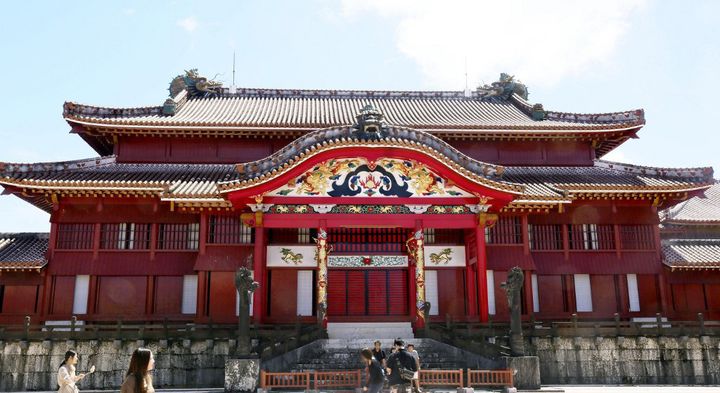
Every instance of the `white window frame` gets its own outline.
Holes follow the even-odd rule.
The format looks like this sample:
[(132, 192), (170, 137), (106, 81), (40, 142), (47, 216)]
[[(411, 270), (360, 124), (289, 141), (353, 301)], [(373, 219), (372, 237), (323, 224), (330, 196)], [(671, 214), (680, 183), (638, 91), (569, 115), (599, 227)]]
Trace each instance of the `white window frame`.
[(440, 315), (439, 304), (438, 281), (438, 276), (436, 270), (425, 270), (425, 297), (427, 301), (431, 303), (430, 314), (432, 316)]
[(574, 284), (575, 290), (576, 310), (578, 312), (593, 312), (592, 297), (591, 279), (589, 274), (574, 274)]
[(89, 293), (89, 275), (77, 275), (75, 278), (74, 294), (73, 301), (73, 314), (76, 315), (83, 314), (87, 314), (88, 303)]
[(638, 285), (637, 278), (637, 274), (627, 274), (627, 286), (628, 290), (629, 310), (631, 312), (637, 312), (641, 311)]
[(496, 313), (495, 285), (494, 274), (494, 270), (487, 270), (486, 273), (487, 297), (488, 301), (488, 311), (489, 315), (495, 315)]
[(313, 270), (297, 270), (297, 291), (296, 310), (298, 316), (312, 316), (313, 302)]
[(197, 302), (198, 280), (198, 275), (183, 275), (183, 287), (182, 298), (181, 313), (187, 315), (195, 315), (197, 312)]
[(532, 294), (533, 304), (533, 312), (535, 313), (540, 313), (539, 292), (537, 276), (536, 274), (532, 274), (531, 277)]

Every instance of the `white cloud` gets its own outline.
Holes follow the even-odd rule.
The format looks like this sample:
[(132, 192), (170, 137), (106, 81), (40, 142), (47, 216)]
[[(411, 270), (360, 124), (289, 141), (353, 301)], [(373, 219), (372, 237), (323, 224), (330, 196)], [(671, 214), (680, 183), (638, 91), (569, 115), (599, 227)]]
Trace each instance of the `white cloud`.
[(196, 30), (198, 26), (198, 22), (195, 18), (191, 16), (177, 21), (177, 25), (182, 28), (188, 32), (192, 33)]
[(601, 158), (604, 160), (622, 163), (630, 163), (634, 161), (629, 160), (627, 156), (623, 151), (618, 148), (616, 148), (605, 155)]
[(529, 85), (551, 85), (569, 75), (577, 74), (609, 61), (632, 21), (644, 6), (647, 0), (608, 0), (593, 2), (564, 0), (560, 1), (530, 1), (512, 0), (490, 1), (456, 0), (437, 1), (427, 0), (343, 0), (340, 16), (346, 18), (353, 18), (375, 14), (394, 21), (396, 25), (395, 42), (401, 52), (416, 61), (428, 80), (428, 84), (440, 88), (460, 88), (464, 85), (465, 59), (467, 59), (468, 77), (471, 87), (480, 83), (494, 81), (501, 71), (511, 73)]
[(136, 12), (136, 10), (132, 8), (127, 8), (122, 10), (123, 14), (127, 16), (131, 16), (135, 14)]

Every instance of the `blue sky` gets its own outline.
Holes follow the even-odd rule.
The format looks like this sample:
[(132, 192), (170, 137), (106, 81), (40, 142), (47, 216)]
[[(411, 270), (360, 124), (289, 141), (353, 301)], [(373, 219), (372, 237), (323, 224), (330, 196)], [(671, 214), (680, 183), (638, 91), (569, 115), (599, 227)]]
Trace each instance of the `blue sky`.
[[(633, 0), (592, 2), (562, 1), (526, 1), (324, 0), (286, 1), (54, 2), (14, 2), (3, 5), (5, 17), (0, 27), (0, 67), (3, 77), (0, 111), (0, 162), (29, 162), (79, 159), (97, 156), (78, 136), (68, 134), (69, 127), (61, 117), (64, 100), (104, 106), (161, 105), (171, 78), (186, 69), (199, 68), (201, 73), (230, 84), (233, 51), (236, 55), (236, 85), (254, 87), (350, 89), (464, 89), (466, 63), (470, 88), (495, 80), (501, 71), (511, 73), (528, 85), (532, 102), (542, 102), (547, 109), (575, 112), (603, 112), (645, 108), (648, 123), (637, 140), (630, 140), (607, 157), (614, 160), (646, 165), (674, 167), (705, 166), (720, 167), (716, 96), (720, 90), (720, 1), (675, 2)], [(49, 230), (48, 215), (14, 197), (2, 196), (0, 200), (0, 232)]]

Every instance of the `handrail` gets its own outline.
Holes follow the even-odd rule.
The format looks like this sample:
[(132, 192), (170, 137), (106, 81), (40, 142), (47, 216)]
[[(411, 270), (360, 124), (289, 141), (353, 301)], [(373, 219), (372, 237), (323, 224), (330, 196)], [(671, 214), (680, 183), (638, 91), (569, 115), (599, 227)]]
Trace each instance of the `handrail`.
[(269, 390), (273, 388), (302, 388), (306, 390), (310, 389), (311, 372), (267, 372), (261, 369), (260, 376), (260, 387), (263, 389)]
[(419, 381), (421, 386), (443, 386), (458, 387), (462, 388), (464, 384), (463, 372), (462, 368), (457, 370), (419, 370)]
[(468, 387), (481, 386), (502, 386), (513, 387), (514, 383), (513, 378), (514, 370), (510, 369), (504, 370), (473, 370), (467, 369), (468, 381)]
[(361, 385), (361, 370), (337, 370), (333, 371), (314, 371), (314, 386), (316, 390), (323, 388), (359, 388)]

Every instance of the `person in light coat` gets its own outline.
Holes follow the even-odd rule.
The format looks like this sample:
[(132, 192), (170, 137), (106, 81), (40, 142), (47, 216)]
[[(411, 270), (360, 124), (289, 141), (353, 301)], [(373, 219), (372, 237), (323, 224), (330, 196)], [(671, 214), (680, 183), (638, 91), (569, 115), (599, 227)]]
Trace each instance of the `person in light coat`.
[[(85, 378), (87, 374), (82, 373), (76, 376), (76, 365), (78, 361), (78, 356), (76, 352), (72, 350), (68, 350), (65, 354), (64, 359), (58, 370), (57, 381), (59, 388), (58, 393), (78, 393), (79, 391), (76, 383)], [(95, 368), (93, 365), (90, 370), (90, 373), (94, 372)]]

